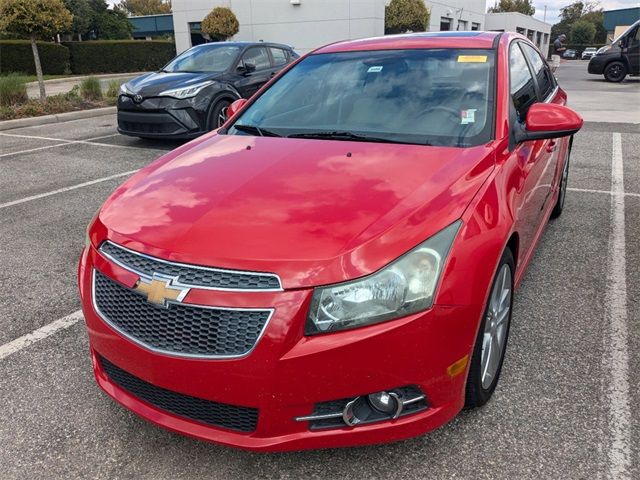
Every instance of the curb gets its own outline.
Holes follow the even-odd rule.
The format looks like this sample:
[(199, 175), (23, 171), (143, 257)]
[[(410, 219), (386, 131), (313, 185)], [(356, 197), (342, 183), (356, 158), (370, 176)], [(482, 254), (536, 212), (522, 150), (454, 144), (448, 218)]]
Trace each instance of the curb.
[[(45, 86), (55, 84), (68, 82), (81, 81), (89, 77), (94, 77), (100, 79), (111, 79), (126, 78), (130, 77), (133, 78), (149, 72), (130, 72), (128, 73), (105, 74), (87, 75), (73, 76), (61, 78), (45, 80)], [(27, 88), (32, 87), (38, 87), (38, 81), (32, 81), (25, 84)]]
[(111, 107), (106, 107), (91, 109), (34, 117), (0, 121), (0, 131), (25, 127), (29, 127), (81, 119), (103, 116), (116, 113), (117, 109), (114, 105)]

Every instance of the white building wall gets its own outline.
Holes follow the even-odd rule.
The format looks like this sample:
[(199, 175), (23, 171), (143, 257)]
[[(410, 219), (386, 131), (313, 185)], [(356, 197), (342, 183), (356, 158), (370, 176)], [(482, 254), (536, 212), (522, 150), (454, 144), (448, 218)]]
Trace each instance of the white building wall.
[(491, 13), (486, 15), (485, 22), (486, 30), (518, 32), (526, 36), (535, 44), (536, 44), (544, 56), (548, 56), (551, 29), (551, 25), (527, 15), (515, 12), (508, 13)]
[(459, 30), (471, 30), (474, 23), (478, 26), (477, 30), (485, 30), (486, 0), (442, 0), (438, 1), (426, 0), (425, 3), (430, 12), (430, 18), (428, 31), (441, 31), (441, 21), (445, 20), (450, 22), (450, 30), (454, 31)]
[(384, 35), (384, 12), (385, 0), (299, 0), (299, 6), (290, 0), (173, 0), (172, 5), (174, 27), (177, 51), (182, 52), (191, 46), (190, 28), (189, 23), (199, 22), (215, 7), (220, 6), (229, 7), (235, 14), (240, 24), (239, 33), (232, 39), (243, 41), (270, 41), (292, 45), (298, 53), (305, 53), (324, 44), (342, 40)]

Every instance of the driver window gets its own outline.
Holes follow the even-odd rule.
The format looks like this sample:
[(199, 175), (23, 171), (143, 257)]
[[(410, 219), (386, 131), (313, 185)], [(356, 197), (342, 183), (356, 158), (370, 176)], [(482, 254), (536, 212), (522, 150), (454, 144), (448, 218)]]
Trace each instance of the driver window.
[(530, 70), (524, 56), (518, 43), (512, 43), (510, 50), (510, 91), (512, 99), (518, 118), (518, 122), (523, 123), (525, 122), (527, 112), (530, 106), (537, 101), (534, 81)]
[(271, 68), (270, 60), (267, 52), (265, 47), (257, 47), (255, 48), (250, 48), (244, 53), (240, 62), (240, 65), (244, 66), (245, 63), (254, 64), (256, 71)]

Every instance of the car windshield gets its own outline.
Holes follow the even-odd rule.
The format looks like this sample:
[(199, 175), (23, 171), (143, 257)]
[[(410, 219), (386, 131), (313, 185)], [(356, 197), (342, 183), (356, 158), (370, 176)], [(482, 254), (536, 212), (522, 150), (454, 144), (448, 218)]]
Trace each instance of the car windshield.
[(195, 72), (199, 73), (206, 72), (222, 72), (227, 70), (235, 60), (240, 50), (239, 46), (219, 45), (204, 44), (194, 47), (184, 52), (175, 58), (164, 67), (161, 71), (170, 72)]
[(387, 142), (466, 147), (485, 143), (491, 139), (494, 107), (494, 54), (492, 50), (469, 49), (413, 49), (319, 54), (311, 55), (296, 65), (258, 98), (242, 115), (228, 133), (242, 135), (262, 135), (378, 142)]

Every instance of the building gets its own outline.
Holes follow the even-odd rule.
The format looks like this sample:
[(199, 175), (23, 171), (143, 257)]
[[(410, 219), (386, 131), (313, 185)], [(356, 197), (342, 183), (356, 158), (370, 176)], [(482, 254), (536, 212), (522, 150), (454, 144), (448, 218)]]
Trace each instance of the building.
[(133, 17), (129, 17), (129, 20), (133, 27), (132, 35), (134, 39), (146, 39), (148, 40), (155, 37), (170, 35), (172, 36), (174, 32), (173, 23), (173, 19), (171, 14), (161, 14), (159, 15), (152, 15)]
[(544, 56), (548, 56), (550, 39), (551, 25), (545, 22), (538, 20), (531, 16), (515, 12), (507, 13), (489, 13), (485, 15), (485, 29), (491, 31), (510, 31), (519, 33), (525, 36), (537, 46)]
[(177, 51), (180, 52), (202, 41), (200, 33), (200, 22), (215, 6), (229, 7), (235, 14), (240, 24), (240, 30), (233, 40), (248, 41), (271, 41), (290, 45), (300, 53), (305, 53), (322, 45), (340, 40), (384, 35), (384, 14), (385, 0), (173, 0), (172, 5), (174, 27)]
[[(385, 7), (391, 0), (172, 0), (173, 24), (177, 51), (181, 52), (192, 46), (206, 41), (200, 31), (200, 22), (214, 7), (221, 6), (230, 7), (240, 22), (239, 33), (232, 39), (243, 41), (271, 41), (290, 45), (300, 53), (305, 53), (325, 44), (337, 41), (384, 35)], [(519, 13), (486, 14), (486, 0), (424, 0), (431, 14), (427, 31), (459, 31), (476, 30), (517, 31), (528, 37), (547, 55), (551, 25)]]
[(430, 12), (430, 21), (428, 31), (450, 31), (484, 30), (486, 11), (486, 0), (444, 0), (438, 1), (426, 0), (425, 3)]
[(607, 33), (607, 37), (611, 39), (615, 39), (621, 34), (630, 26), (640, 19), (640, 7), (635, 7), (631, 8), (628, 8), (604, 11), (603, 25)]

